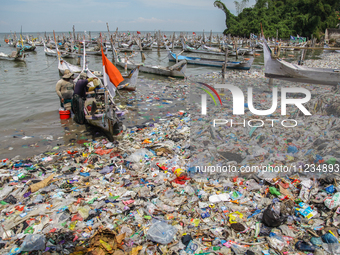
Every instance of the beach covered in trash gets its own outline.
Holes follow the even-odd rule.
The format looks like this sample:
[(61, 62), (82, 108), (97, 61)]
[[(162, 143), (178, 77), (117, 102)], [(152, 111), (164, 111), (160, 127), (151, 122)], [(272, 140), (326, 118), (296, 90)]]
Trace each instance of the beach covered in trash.
[[(146, 80), (147, 88), (137, 91), (134, 99), (139, 109), (133, 112), (127, 101), (120, 103), (120, 107), (132, 111), (139, 124), (128, 126), (125, 132), (113, 143), (102, 137), (83, 139), (82, 143), (66, 146), (27, 158), (16, 157), (2, 160), (0, 167), (1, 187), (0, 193), (1, 215), (0, 242), (1, 254), (217, 254), (340, 254), (339, 234), (340, 210), (340, 198), (339, 95), (336, 89), (326, 86), (293, 83), (276, 80), (271, 87), (261, 70), (227, 72), (226, 83), (236, 86), (242, 90), (246, 100), (248, 87), (253, 87), (253, 106), (259, 110), (269, 109), (273, 102), (273, 87), (277, 88), (278, 103), (275, 111), (268, 116), (254, 116), (249, 109), (249, 101), (244, 101), (244, 115), (234, 115), (232, 95), (228, 90), (218, 91), (222, 104), (214, 103), (212, 98), (207, 97), (207, 115), (201, 115), (201, 100), (204, 86), (198, 82), (213, 86), (222, 82), (219, 72), (189, 76), (185, 81), (172, 79), (159, 81)], [(299, 87), (310, 91), (311, 99), (305, 105), (311, 115), (306, 115), (293, 105), (288, 105), (286, 116), (281, 115), (281, 88)], [(287, 95), (291, 98), (304, 98), (301, 93)], [(221, 120), (218, 125), (212, 126), (215, 119)], [(260, 127), (255, 127), (255, 119), (257, 123), (265, 123)], [(125, 118), (129, 118), (130, 113), (126, 112)]]

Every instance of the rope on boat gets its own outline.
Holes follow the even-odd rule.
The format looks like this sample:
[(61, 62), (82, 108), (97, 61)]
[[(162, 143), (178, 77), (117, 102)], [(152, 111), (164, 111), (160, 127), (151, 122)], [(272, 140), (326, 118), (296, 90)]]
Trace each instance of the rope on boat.
[(36, 73), (39, 73), (47, 69), (53, 65), (56, 61), (57, 59), (58, 61), (57, 57), (54, 62), (46, 68), (39, 71), (36, 71)]

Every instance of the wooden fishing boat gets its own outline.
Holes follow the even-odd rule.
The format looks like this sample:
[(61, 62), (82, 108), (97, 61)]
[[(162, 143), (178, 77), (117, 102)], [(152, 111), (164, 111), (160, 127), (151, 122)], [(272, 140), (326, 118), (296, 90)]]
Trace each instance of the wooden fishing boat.
[[(45, 55), (50, 56), (57, 57), (58, 55), (57, 51), (55, 50), (50, 49), (46, 47), (45, 43), (43, 42), (44, 47), (44, 51)], [(65, 52), (59, 52), (61, 53), (61, 57), (63, 58), (67, 57), (65, 58), (69, 57), (69, 53)]]
[(275, 56), (273, 51), (271, 50), (266, 41), (264, 41), (264, 52), (265, 72), (265, 76), (269, 78), (281, 79), (296, 82), (311, 83), (315, 84), (332, 85), (338, 85), (340, 81), (340, 69), (316, 68), (306, 67), (306, 66), (290, 63)]
[(137, 68), (131, 70), (128, 75), (122, 75), (124, 79), (124, 81), (123, 81), (118, 85), (117, 89), (119, 90), (123, 90), (134, 91), (136, 90), (136, 86), (139, 73), (139, 66), (135, 67)]
[[(100, 56), (102, 55), (100, 50), (97, 50), (96, 47), (93, 47), (86, 50), (86, 52), (87, 55), (95, 55)], [(108, 49), (107, 47), (104, 53), (106, 55), (107, 55)]]
[(180, 78), (184, 78), (187, 65), (187, 63), (185, 60), (178, 63), (178, 64), (168, 67), (161, 66), (157, 65), (150, 65), (136, 64), (130, 60), (127, 60), (123, 58), (118, 57), (118, 61), (116, 61), (116, 64), (124, 68), (127, 67), (128, 70), (133, 69), (139, 66), (139, 70), (142, 72), (159, 75), (170, 77)]
[[(86, 123), (98, 129), (107, 136), (110, 141), (113, 141), (116, 136), (123, 132), (123, 127), (122, 123), (118, 117), (124, 113), (115, 105), (113, 98), (115, 96), (112, 91), (108, 89), (104, 85), (102, 80), (95, 76), (88, 68), (86, 60), (85, 45), (84, 43), (84, 49), (83, 68), (82, 72), (86, 73), (87, 77), (91, 78), (98, 78), (98, 79), (91, 81), (87, 86), (96, 88), (91, 92), (86, 93), (92, 97), (87, 97), (84, 104), (84, 108)], [(129, 81), (136, 82), (138, 75), (138, 69), (136, 69), (134, 73), (131, 75), (130, 80), (124, 80), (125, 82)], [(75, 84), (78, 80), (80, 75), (74, 80)]]
[(121, 121), (117, 117), (124, 113), (119, 110), (117, 106), (109, 99), (108, 92), (104, 87), (91, 94), (94, 97), (87, 98), (84, 104), (84, 108), (86, 123), (98, 129), (107, 136), (110, 141), (113, 141), (115, 137), (121, 133), (124, 128)]
[(122, 67), (130, 70), (139, 67), (139, 71), (147, 73), (165, 76), (170, 77), (180, 78), (184, 78), (187, 65), (187, 63), (185, 60), (180, 62), (175, 65), (168, 67), (153, 65), (135, 64), (133, 61), (126, 58), (121, 58), (119, 55), (118, 57), (114, 48), (114, 56), (116, 65), (118, 65)]
[(36, 46), (27, 45), (23, 45), (19, 43), (17, 43), (16, 47), (20, 49), (23, 49), (24, 52), (30, 52), (35, 51), (36, 47)]
[(72, 73), (80, 73), (83, 69), (82, 67), (71, 64), (66, 61), (58, 54), (58, 69), (61, 74), (64, 74), (64, 71), (68, 69)]
[(225, 53), (218, 49), (216, 49), (220, 51), (213, 50), (209, 50), (212, 49), (211, 47), (203, 46), (205, 49), (197, 49), (190, 47), (186, 44), (183, 42), (182, 41), (183, 50), (187, 52), (202, 54), (206, 54), (219, 55), (225, 55)]
[[(181, 55), (177, 57), (179, 61), (186, 60), (188, 64), (199, 65), (215, 67), (220, 67), (220, 68), (224, 65), (225, 61), (221, 60), (203, 58), (193, 57), (181, 56)], [(247, 60), (246, 59), (241, 61), (228, 61), (227, 64), (227, 68), (231, 69), (235, 69), (248, 70), (250, 69), (253, 62), (254, 58), (251, 58)], [(170, 51), (169, 51), (168, 55), (169, 59), (169, 61), (176, 61), (176, 54), (175, 54)]]
[(26, 54), (25, 54), (19, 50), (16, 52), (17, 51), (13, 51), (11, 55), (10, 55), (0, 52), (0, 60), (4, 60), (17, 61), (25, 62)]

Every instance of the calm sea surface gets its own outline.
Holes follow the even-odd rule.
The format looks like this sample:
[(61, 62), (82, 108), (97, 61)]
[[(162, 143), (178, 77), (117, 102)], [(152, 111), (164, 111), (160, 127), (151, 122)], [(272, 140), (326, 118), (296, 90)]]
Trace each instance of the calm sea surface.
[[(11, 158), (18, 155), (23, 158), (47, 151), (57, 151), (67, 145), (81, 145), (85, 140), (101, 135), (83, 125), (76, 124), (71, 120), (59, 120), (59, 100), (55, 90), (56, 83), (60, 78), (56, 58), (44, 55), (43, 46), (37, 46), (36, 52), (29, 52), (25, 63), (10, 61), (0, 60), (0, 107), (1, 111), (0, 118), (0, 160), (4, 158)], [(130, 111), (125, 116), (124, 122), (126, 126), (133, 126), (151, 119), (159, 118), (168, 112), (185, 109), (185, 101), (173, 101), (173, 105), (165, 105), (161, 110), (159, 104), (156, 108), (152, 103), (146, 103), (147, 97), (151, 95), (162, 95), (164, 100), (171, 100), (168, 94), (162, 92), (166, 86), (174, 82), (166, 77), (139, 73), (138, 92), (121, 92), (122, 97), (117, 99), (117, 104)], [(151, 51), (145, 51), (146, 60), (145, 64), (168, 66), (173, 65), (167, 58), (167, 53), (164, 49), (158, 54), (156, 48)], [(186, 76), (212, 72), (219, 72), (221, 68), (212, 68), (188, 65)], [(102, 71), (102, 63), (101, 56), (89, 56), (89, 67), (93, 70)], [(8, 54), (16, 49), (8, 45), (3, 41), (7, 34), (0, 34), (0, 52)], [(252, 69), (263, 68), (263, 55), (255, 58)], [(76, 65), (77, 59), (64, 59)], [(136, 54), (135, 62), (141, 61), (140, 54)], [(299, 53), (296, 51), (288, 54), (295, 54), (292, 58), (296, 59)], [(99, 32), (92, 32), (91, 37), (97, 37)], [(26, 33), (37, 37), (39, 33)], [(167, 37), (174, 32), (166, 32)], [(113, 53), (109, 52), (109, 60)], [(52, 36), (51, 32), (46, 34)], [(180, 48), (174, 51), (179, 52)]]

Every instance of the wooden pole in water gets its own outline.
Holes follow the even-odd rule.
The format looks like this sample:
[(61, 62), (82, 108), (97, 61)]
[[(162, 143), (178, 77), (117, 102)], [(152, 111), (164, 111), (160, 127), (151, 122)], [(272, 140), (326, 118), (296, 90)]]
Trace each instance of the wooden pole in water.
[(159, 29), (158, 34), (157, 38), (158, 38), (157, 42), (157, 46), (158, 56), (160, 56), (160, 40), (161, 34)]
[(210, 47), (212, 45), (212, 41), (211, 43), (212, 39), (212, 29), (210, 32), (209, 45)]
[(115, 59), (115, 58), (114, 55), (115, 57), (114, 48), (112, 36), (110, 33), (109, 27), (108, 23), (106, 23), (109, 36), (110, 40), (111, 46), (113, 57), (114, 61)]
[[(78, 55), (79, 53), (78, 58), (78, 62), (77, 62), (79, 66), (80, 64), (81, 56), (80, 58), (81, 54), (81, 44), (79, 40), (78, 43), (79, 41), (78, 48)], [(79, 37), (79, 34), (78, 35)]]
[[(225, 61), (223, 65), (222, 66), (222, 82), (224, 85), (225, 81), (225, 75), (227, 66), (228, 56), (228, 49), (226, 49), (225, 54)], [(224, 91), (223, 87), (221, 90), (222, 91)]]
[(127, 74), (127, 65), (128, 57), (127, 59), (127, 54), (125, 51), (125, 67), (124, 65), (125, 74)]
[(76, 41), (75, 32), (75, 26), (73, 24), (73, 40)]
[(236, 60), (238, 60), (238, 52), (237, 47), (236, 40), (234, 40), (234, 44), (236, 53)]
[(202, 39), (203, 37), (202, 41), (204, 45), (205, 42), (204, 30), (203, 28), (203, 32)]
[(172, 42), (172, 52), (174, 52), (174, 48), (175, 36), (175, 32), (173, 33)]
[(118, 32), (118, 28), (117, 26), (114, 38), (114, 41), (113, 44), (114, 42), (114, 46), (117, 40)]
[(144, 54), (143, 51), (141, 44), (141, 38), (139, 38), (138, 43), (140, 49), (142, 61), (144, 64), (145, 59), (146, 59)]

